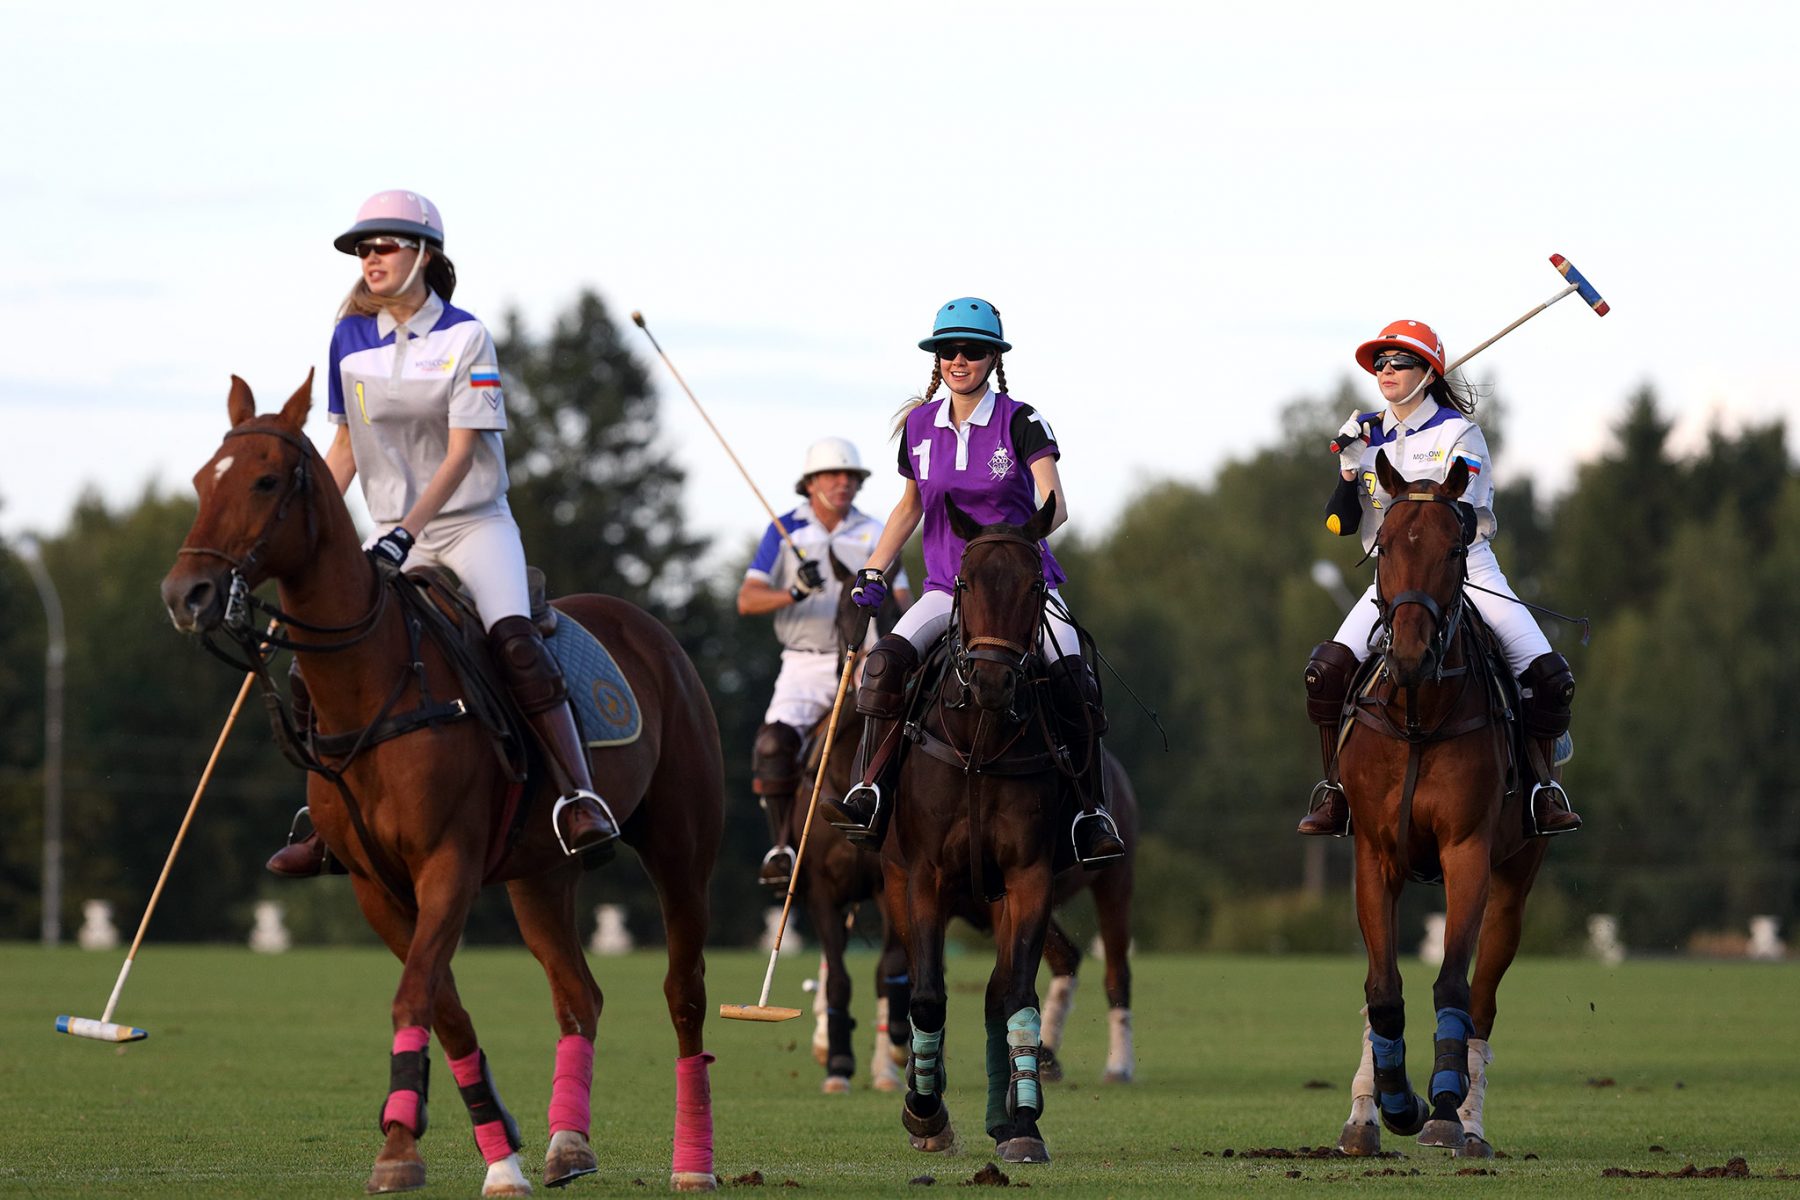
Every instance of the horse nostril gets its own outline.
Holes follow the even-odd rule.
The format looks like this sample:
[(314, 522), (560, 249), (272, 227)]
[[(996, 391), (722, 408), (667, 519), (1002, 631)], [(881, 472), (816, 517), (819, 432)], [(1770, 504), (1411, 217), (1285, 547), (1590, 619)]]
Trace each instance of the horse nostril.
[(216, 589), (211, 581), (202, 580), (195, 583), (188, 591), (183, 600), (183, 605), (188, 614), (197, 616), (212, 605)]

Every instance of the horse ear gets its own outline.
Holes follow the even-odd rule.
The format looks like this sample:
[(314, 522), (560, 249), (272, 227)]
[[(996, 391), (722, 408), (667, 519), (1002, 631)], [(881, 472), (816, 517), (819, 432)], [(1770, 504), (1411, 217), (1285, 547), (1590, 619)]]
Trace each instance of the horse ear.
[(1058, 503), (1058, 493), (1052, 490), (1038, 511), (1024, 528), (1024, 534), (1030, 540), (1036, 542), (1048, 536), (1055, 519)]
[(1452, 500), (1460, 498), (1464, 493), (1470, 481), (1470, 473), (1467, 463), (1459, 457), (1450, 469), (1442, 486), (1444, 495)]
[(1385, 448), (1378, 451), (1376, 462), (1376, 475), (1381, 488), (1390, 495), (1398, 495), (1407, 490), (1406, 481), (1402, 479), (1388, 458)]
[(231, 386), (228, 397), (228, 416), (233, 428), (253, 418), (256, 414), (254, 397), (248, 384), (234, 373), (231, 377)]
[(945, 504), (951, 528), (957, 537), (966, 542), (972, 539), (979, 534), (981, 526), (961, 509), (950, 496), (946, 495)]
[(312, 400), (313, 369), (309, 369), (306, 379), (288, 400), (281, 411), (280, 420), (298, 432), (303, 426), (310, 411)]
[(841, 583), (849, 581), (853, 575), (849, 568), (836, 557), (834, 551), (828, 548), (827, 554), (833, 577)]

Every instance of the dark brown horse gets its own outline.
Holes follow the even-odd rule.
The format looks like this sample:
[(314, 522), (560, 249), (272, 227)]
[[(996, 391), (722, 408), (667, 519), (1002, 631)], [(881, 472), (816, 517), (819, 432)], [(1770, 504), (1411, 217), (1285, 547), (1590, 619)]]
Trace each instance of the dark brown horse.
[[(429, 1030), (435, 1030), (474, 1123), (477, 1143), (489, 1165), (485, 1194), (524, 1194), (517, 1125), (501, 1104), (468, 1014), (459, 1001), (450, 963), (472, 903), (483, 882), (505, 882), (525, 942), (547, 975), (559, 1032), (544, 1175), (551, 1187), (598, 1168), (588, 1137), (594, 1039), (603, 999), (583, 954), (574, 913), (581, 862), (563, 855), (545, 809), (536, 809), (508, 850), (496, 813), (509, 789), (505, 767), (480, 721), (445, 717), (369, 745), (335, 764), (341, 785), (309, 775), (309, 803), (318, 832), (351, 874), (357, 900), (370, 924), (404, 964), (392, 1006), (395, 1048), (370, 1192), (422, 1187), (426, 1174), (417, 1143), (425, 1129)], [(277, 414), (257, 416), (249, 387), (234, 377), (228, 407), (232, 429), (195, 479), (199, 513), (161, 592), (177, 628), (194, 634), (230, 633), (242, 648), (255, 649), (240, 598), (268, 579), (277, 583), (278, 609), (309, 685), (320, 734), (362, 730), (457, 695), (457, 678), (435, 641), (421, 639), (367, 559), (328, 467), (301, 430), (311, 405), (311, 377)], [(667, 936), (666, 997), (678, 1044), (673, 1186), (681, 1191), (713, 1188), (711, 1115), (702, 1032), (707, 1008), (702, 950), (709, 922), (707, 891), (722, 828), (722, 769), (715, 720), (697, 672), (662, 624), (625, 602), (593, 595), (562, 598), (556, 608), (589, 629), (609, 648), (635, 692), (642, 715), (641, 735), (629, 744), (590, 751), (592, 773), (660, 894)]]
[(1045, 1096), (1038, 1072), (1042, 1028), (1036, 978), (1051, 920), (1057, 851), (1073, 817), (1041, 686), (1038, 647), (1047, 593), (1038, 546), (1055, 517), (1055, 494), (1025, 526), (980, 526), (947, 500), (951, 528), (965, 541), (949, 638), (951, 658), (936, 687), (927, 679), (915, 728), (920, 739), (902, 762), (891, 825), (883, 847), (886, 909), (910, 951), (912, 1035), (903, 1121), (917, 1150), (944, 1151), (956, 1142), (946, 1104), (942, 1048), (946, 1014), (944, 943), (948, 919), (964, 908), (984, 909), (996, 943), (996, 960), (986, 993), (987, 1130), (1004, 1162), (1049, 1161), (1038, 1123)]
[[(1353, 1106), (1338, 1145), (1351, 1154), (1375, 1154), (1381, 1145), (1376, 1113), (1389, 1130), (1472, 1157), (1492, 1156), (1482, 1112), (1497, 989), (1518, 948), (1525, 902), (1543, 860), (1545, 841), (1528, 837), (1520, 790), (1506, 788), (1507, 737), (1497, 675), (1471, 630), (1476, 618), (1463, 598), (1468, 533), (1457, 503), (1470, 478), (1464, 463), (1454, 465), (1442, 484), (1401, 480), (1383, 452), (1377, 459), (1378, 482), (1393, 497), (1377, 538), (1377, 590), (1385, 642), (1382, 654), (1356, 693), (1354, 717), (1338, 758), (1355, 837), (1357, 913), (1369, 960), (1362, 1063), (1353, 1085)], [(1398, 956), (1397, 904), (1407, 879), (1431, 881), (1442, 877), (1447, 914), (1443, 962), (1434, 985), (1435, 1046), (1427, 1100), (1413, 1092), (1405, 1068), (1404, 1012)]]

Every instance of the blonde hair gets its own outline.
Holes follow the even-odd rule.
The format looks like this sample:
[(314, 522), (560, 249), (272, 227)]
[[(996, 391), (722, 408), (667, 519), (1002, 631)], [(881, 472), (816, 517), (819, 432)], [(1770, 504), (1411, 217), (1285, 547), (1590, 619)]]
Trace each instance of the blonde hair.
[[(420, 261), (416, 260), (414, 278), (422, 274), (426, 287), (437, 294), (446, 304), (451, 300), (457, 281), (454, 265), (441, 249), (426, 243), (420, 249)], [(373, 293), (361, 273), (341, 304), (336, 317), (340, 320), (349, 315), (376, 316), (387, 309), (401, 305), (404, 294), (410, 290), (411, 278), (399, 294), (390, 298)], [(421, 259), (424, 264), (421, 272), (418, 268)]]
[[(931, 401), (942, 382), (942, 371), (935, 351), (933, 351), (934, 365), (929, 383), (921, 394), (910, 399), (897, 410), (891, 435), (897, 437), (902, 433), (907, 419), (913, 410)], [(1002, 355), (996, 354), (992, 375), (998, 382), (998, 392), (1005, 394), (1010, 394), (1005, 375)]]

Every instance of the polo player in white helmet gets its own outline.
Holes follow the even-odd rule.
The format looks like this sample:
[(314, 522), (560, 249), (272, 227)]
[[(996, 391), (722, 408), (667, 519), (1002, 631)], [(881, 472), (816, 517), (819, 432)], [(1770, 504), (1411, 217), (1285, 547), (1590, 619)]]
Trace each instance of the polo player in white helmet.
[[(770, 703), (752, 750), (752, 787), (769, 821), (772, 847), (763, 860), (758, 882), (785, 889), (795, 861), (785, 833), (790, 804), (801, 781), (801, 751), (805, 734), (829, 713), (836, 692), (839, 648), (835, 617), (841, 585), (828, 566), (828, 555), (849, 567), (864, 562), (882, 535), (883, 523), (854, 507), (854, 499), (870, 472), (863, 467), (855, 447), (846, 439), (828, 436), (809, 446), (795, 490), (805, 501), (779, 518), (781, 527), (806, 556), (801, 562), (772, 523), (767, 528), (738, 593), (737, 608), (742, 616), (773, 614), (776, 635), (782, 646), (782, 664)], [(904, 606), (911, 601), (903, 574), (894, 592)]]

